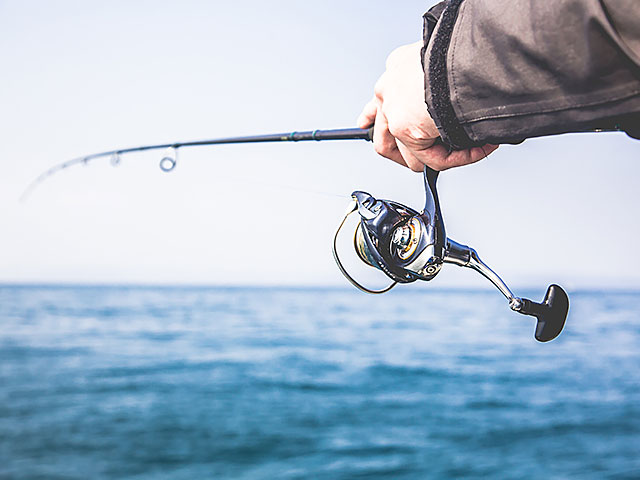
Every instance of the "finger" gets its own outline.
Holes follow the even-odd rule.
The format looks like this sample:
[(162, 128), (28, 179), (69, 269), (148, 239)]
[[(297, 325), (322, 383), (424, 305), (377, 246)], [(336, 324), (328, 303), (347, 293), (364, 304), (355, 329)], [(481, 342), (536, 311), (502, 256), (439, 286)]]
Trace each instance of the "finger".
[(435, 170), (441, 171), (460, 166), (468, 165), (476, 162), (484, 158), (497, 149), (498, 145), (486, 145), (469, 149), (453, 151), (450, 152), (447, 148), (442, 145), (436, 145), (419, 153), (418, 159)]
[(374, 124), (379, 104), (375, 97), (366, 104), (362, 111), (357, 120), (357, 126), (360, 128), (368, 128)]
[(374, 98), (378, 99), (381, 103), (384, 99), (384, 86), (385, 82), (386, 72), (379, 77), (374, 87)]
[(406, 165), (410, 169), (415, 172), (422, 172), (425, 165), (415, 153), (403, 143), (396, 139), (396, 143), (399, 151)]
[(486, 157), (493, 152), (499, 148), (499, 145), (487, 144), (480, 147), (476, 147), (471, 149), (471, 156), (474, 161), (478, 161)]
[(446, 160), (447, 168), (450, 168), (475, 163), (487, 157), (491, 153), (497, 149), (498, 145), (483, 145), (485, 146), (475, 147), (469, 149), (458, 151), (454, 151), (450, 153)]
[(395, 139), (389, 132), (387, 119), (379, 109), (375, 121), (374, 132), (374, 136), (373, 140), (375, 151), (382, 156), (402, 165), (407, 167), (407, 165), (399, 150)]
[(422, 163), (437, 171), (441, 171), (450, 168), (447, 163), (447, 160), (450, 154), (449, 150), (445, 146), (440, 143), (438, 143), (416, 154)]

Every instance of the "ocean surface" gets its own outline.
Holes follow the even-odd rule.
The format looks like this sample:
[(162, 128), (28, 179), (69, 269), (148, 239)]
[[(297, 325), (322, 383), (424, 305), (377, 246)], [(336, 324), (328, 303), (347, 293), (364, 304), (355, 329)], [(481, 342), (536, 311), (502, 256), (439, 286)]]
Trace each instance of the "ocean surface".
[[(498, 291), (438, 291), (412, 286), (376, 298), (350, 289), (111, 287), (46, 287), (0, 286), (0, 478), (5, 479), (539, 479), (640, 479), (640, 293), (570, 292), (571, 313), (563, 335), (544, 345), (533, 340), (534, 319), (513, 313)], [(540, 301), (543, 290), (519, 293)]]

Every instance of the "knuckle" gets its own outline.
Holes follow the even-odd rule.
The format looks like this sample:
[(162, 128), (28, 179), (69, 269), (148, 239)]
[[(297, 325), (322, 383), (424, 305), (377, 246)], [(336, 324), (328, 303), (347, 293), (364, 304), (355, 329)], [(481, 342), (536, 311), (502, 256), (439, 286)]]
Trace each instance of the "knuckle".
[(432, 143), (434, 139), (419, 126), (406, 122), (400, 122), (389, 120), (389, 130), (394, 137), (403, 139), (413, 144), (424, 144), (428, 142)]
[(397, 150), (396, 146), (390, 142), (382, 140), (374, 143), (374, 150), (380, 155), (386, 158), (392, 159), (392, 158)]
[(407, 130), (407, 135), (414, 140), (418, 142), (425, 142), (433, 139), (423, 130), (423, 129), (416, 125), (412, 125)]
[(421, 163), (417, 162), (412, 162), (408, 163), (409, 168), (414, 172), (419, 173), (423, 171), (424, 167), (425, 166)]
[(385, 64), (386, 69), (390, 69), (393, 64), (395, 60), (396, 51), (395, 50), (391, 52), (387, 58)]
[(388, 56), (386, 60), (386, 67), (392, 66), (396, 61), (403, 53), (405, 49), (405, 46), (401, 46), (393, 50)]
[(403, 127), (399, 126), (394, 123), (390, 122), (389, 125), (389, 131), (392, 136), (399, 139), (404, 138), (403, 131), (404, 133)]
[(377, 143), (379, 144), (374, 144), (374, 149), (379, 155), (387, 157), (386, 156), (390, 154), (390, 149), (385, 144)]
[(381, 99), (383, 95), (384, 86), (383, 75), (376, 83), (374, 86), (374, 94), (376, 98)]

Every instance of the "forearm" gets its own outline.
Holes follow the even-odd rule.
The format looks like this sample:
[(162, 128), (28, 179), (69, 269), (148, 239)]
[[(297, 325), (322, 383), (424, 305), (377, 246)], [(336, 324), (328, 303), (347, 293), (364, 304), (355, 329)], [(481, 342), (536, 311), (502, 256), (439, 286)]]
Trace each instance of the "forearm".
[(488, 143), (515, 143), (529, 137), (613, 127), (617, 122), (630, 131), (640, 120), (640, 3), (635, 0), (452, 0), (441, 16), (425, 49), (423, 58), (427, 106), (443, 139), (457, 149)]

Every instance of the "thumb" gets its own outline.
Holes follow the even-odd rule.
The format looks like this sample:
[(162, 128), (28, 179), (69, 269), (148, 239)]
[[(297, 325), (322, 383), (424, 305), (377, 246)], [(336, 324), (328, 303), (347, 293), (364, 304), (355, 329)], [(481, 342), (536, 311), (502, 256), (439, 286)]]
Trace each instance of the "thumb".
[(378, 100), (374, 97), (366, 104), (362, 111), (357, 120), (357, 126), (360, 128), (367, 128), (373, 125), (375, 121), (378, 109)]

